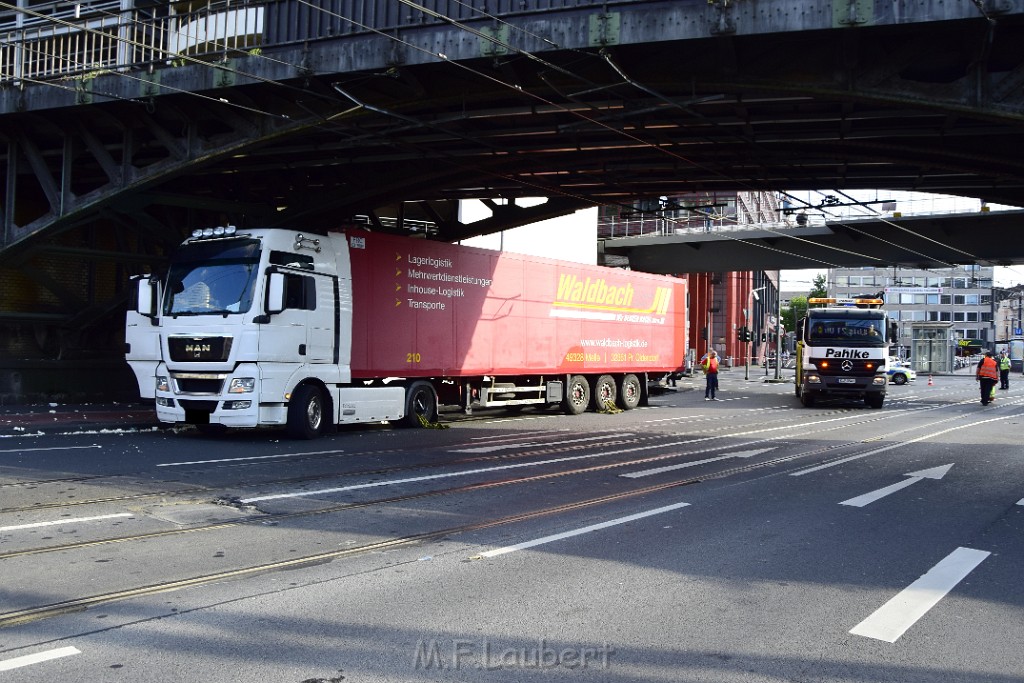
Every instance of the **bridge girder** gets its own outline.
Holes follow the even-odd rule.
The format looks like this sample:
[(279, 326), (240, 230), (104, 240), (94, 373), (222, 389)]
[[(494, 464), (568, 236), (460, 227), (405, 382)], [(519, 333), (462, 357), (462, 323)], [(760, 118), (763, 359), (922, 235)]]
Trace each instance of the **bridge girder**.
[[(0, 91), (4, 201), (0, 266), (27, 276), (43, 259), (74, 258), (100, 264), (118, 260), (120, 276), (160, 266), (166, 250), (194, 226), (219, 223), (287, 225), (322, 231), (362, 216), (375, 228), (408, 233), (430, 224), (429, 237), (453, 241), (588, 206), (631, 203), (638, 198), (708, 191), (902, 189), (974, 196), (995, 203), (1024, 204), (1024, 2), (981, 2), (991, 22), (975, 8), (928, 2), (905, 11), (922, 13), (907, 19), (862, 16), (865, 3), (833, 3), (829, 10), (850, 6), (850, 16), (807, 16), (805, 27), (778, 24), (780, 2), (765, 2), (753, 17), (744, 3), (639, 3), (517, 14), (474, 24), (478, 34), (435, 18), (391, 32), (262, 46), (262, 54), (236, 54), (214, 64), (199, 61), (150, 71), (99, 73), (69, 89), (28, 84)], [(30, 273), (65, 322), (82, 315), (60, 279)], [(501, 198), (491, 219), (467, 225), (458, 220), (457, 201), (466, 198)], [(122, 295), (116, 287), (90, 295), (85, 308), (103, 312)], [(547, 195), (548, 205), (517, 208), (512, 199)]]

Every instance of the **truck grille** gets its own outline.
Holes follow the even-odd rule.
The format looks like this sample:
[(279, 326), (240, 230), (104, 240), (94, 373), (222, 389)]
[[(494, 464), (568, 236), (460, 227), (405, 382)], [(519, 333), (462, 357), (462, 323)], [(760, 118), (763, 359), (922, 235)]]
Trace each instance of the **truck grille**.
[(171, 373), (176, 386), (176, 393), (180, 394), (207, 395), (220, 395), (225, 381), (227, 374), (189, 373)]
[(228, 360), (233, 340), (231, 337), (168, 337), (168, 344), (169, 354), (172, 361), (188, 362), (222, 362)]
[[(827, 367), (824, 365), (825, 361), (815, 361), (815, 366), (820, 375), (835, 376), (873, 376), (879, 371), (882, 361), (875, 359), (868, 360), (854, 359), (831, 359), (827, 361)], [(870, 369), (867, 364), (871, 365)]]
[(179, 404), (187, 411), (194, 411), (204, 413), (211, 413), (215, 411), (218, 405), (217, 401), (184, 400), (179, 400)]

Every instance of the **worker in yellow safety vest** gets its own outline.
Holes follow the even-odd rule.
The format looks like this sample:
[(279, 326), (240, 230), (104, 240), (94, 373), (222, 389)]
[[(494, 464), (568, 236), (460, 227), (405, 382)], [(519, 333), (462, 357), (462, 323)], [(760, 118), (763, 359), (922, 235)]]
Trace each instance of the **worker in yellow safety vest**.
[(998, 360), (998, 364), (1000, 376), (1000, 389), (1005, 390), (1009, 390), (1009, 377), (1011, 366), (1011, 362), (1006, 350), (1002, 351)]

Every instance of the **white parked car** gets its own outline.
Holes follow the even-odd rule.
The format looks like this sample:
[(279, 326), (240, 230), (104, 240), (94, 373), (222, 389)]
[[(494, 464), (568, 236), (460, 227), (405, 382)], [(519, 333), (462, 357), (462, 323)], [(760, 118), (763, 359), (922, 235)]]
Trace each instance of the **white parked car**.
[(917, 376), (916, 372), (907, 364), (894, 357), (889, 357), (887, 374), (890, 382), (894, 384), (901, 385), (906, 384), (911, 381), (916, 380)]

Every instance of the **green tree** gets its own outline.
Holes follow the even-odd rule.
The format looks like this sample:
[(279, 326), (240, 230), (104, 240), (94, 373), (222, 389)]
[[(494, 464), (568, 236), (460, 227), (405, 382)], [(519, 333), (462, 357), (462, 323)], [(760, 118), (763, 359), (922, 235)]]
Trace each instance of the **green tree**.
[(813, 279), (812, 288), (808, 294), (808, 298), (822, 298), (828, 296), (827, 281), (827, 277), (824, 273), (820, 273)]
[(796, 329), (796, 323), (799, 318), (806, 315), (808, 297), (800, 296), (795, 296), (790, 299), (790, 306), (783, 309), (782, 314), (783, 324), (788, 332)]

